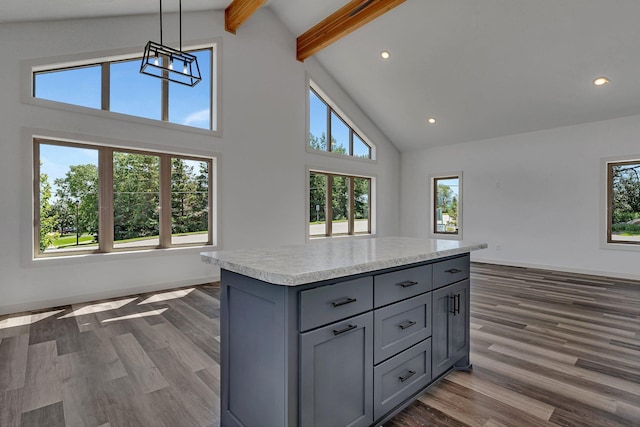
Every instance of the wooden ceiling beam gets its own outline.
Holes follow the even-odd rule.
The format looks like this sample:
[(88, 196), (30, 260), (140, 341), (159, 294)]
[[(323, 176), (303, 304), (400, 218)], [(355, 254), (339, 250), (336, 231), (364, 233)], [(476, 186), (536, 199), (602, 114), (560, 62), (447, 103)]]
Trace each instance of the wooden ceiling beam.
[(226, 31), (236, 34), (236, 30), (255, 12), (267, 1), (265, 0), (233, 0), (225, 10), (225, 27)]
[(351, 0), (350, 2), (308, 30), (297, 38), (297, 60), (302, 61), (324, 48), (399, 5), (406, 0)]

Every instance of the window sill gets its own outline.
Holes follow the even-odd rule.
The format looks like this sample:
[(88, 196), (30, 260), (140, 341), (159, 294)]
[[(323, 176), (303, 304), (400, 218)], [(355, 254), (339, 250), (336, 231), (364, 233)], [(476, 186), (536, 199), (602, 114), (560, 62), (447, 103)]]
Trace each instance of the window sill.
[(143, 259), (157, 257), (162, 257), (176, 255), (186, 255), (191, 254), (198, 255), (202, 252), (209, 251), (215, 251), (219, 247), (211, 245), (198, 245), (200, 246), (177, 247), (158, 249), (144, 249), (132, 251), (121, 251), (105, 253), (93, 253), (85, 254), (37, 257), (30, 259), (29, 264), (32, 267), (48, 267), (75, 265), (85, 263), (90, 263), (112, 261), (118, 261), (136, 259)]

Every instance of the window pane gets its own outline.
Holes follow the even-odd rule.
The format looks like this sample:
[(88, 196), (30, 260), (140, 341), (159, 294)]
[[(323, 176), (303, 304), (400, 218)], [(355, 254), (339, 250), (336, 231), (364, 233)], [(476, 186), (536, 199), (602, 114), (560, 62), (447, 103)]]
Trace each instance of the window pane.
[(326, 104), (316, 95), (314, 91), (310, 90), (309, 95), (310, 104), (309, 107), (309, 133), (309, 146), (314, 149), (326, 151), (328, 150), (327, 141), (327, 131), (328, 127), (327, 120), (327, 112), (328, 108)]
[(211, 129), (211, 49), (189, 52), (197, 57), (198, 64), (202, 79), (196, 86), (192, 87), (187, 86), (176, 83), (169, 83), (169, 121), (173, 123), (182, 124), (188, 126), (206, 129)]
[(349, 199), (349, 178), (342, 176), (334, 176), (332, 178), (332, 235), (341, 234), (348, 234), (349, 231), (348, 226), (349, 211), (348, 213)]
[(354, 178), (354, 233), (370, 233), (370, 216), (369, 211), (370, 201), (369, 203), (370, 195), (370, 179), (364, 178)]
[(327, 176), (323, 174), (310, 173), (310, 187), (309, 204), (310, 214), (309, 234), (311, 237), (326, 236), (326, 200)]
[(114, 112), (158, 120), (161, 120), (161, 79), (148, 76), (140, 73), (140, 59), (110, 63), (110, 110)]
[(331, 115), (331, 151), (337, 153), (344, 154), (348, 154), (349, 146), (349, 133), (350, 129), (332, 110)]
[(93, 66), (79, 67), (47, 72), (40, 72), (34, 73), (34, 97), (39, 98), (46, 99), (90, 108), (101, 109), (101, 66)]
[(205, 161), (199, 161), (176, 158), (172, 158), (171, 185), (172, 225), (172, 244), (206, 244), (209, 240), (209, 163)]
[(353, 136), (353, 156), (357, 157), (366, 158), (371, 158), (371, 149), (354, 131)]
[(613, 205), (610, 207), (611, 233), (609, 240), (613, 243), (627, 243), (640, 244), (640, 161), (614, 164), (610, 165), (610, 179), (611, 187), (610, 192), (611, 196), (610, 201)]
[(98, 150), (55, 145), (42, 143), (40, 147), (40, 221), (39, 226), (40, 244), (39, 253), (53, 254), (58, 253), (66, 253), (81, 250), (97, 250), (99, 201), (98, 174)]
[(121, 248), (159, 245), (159, 157), (150, 155), (114, 152), (113, 159), (114, 248)]
[(435, 195), (435, 217), (434, 232), (437, 233), (458, 234), (458, 211), (459, 189), (459, 177), (448, 177), (446, 178), (438, 178), (434, 179)]

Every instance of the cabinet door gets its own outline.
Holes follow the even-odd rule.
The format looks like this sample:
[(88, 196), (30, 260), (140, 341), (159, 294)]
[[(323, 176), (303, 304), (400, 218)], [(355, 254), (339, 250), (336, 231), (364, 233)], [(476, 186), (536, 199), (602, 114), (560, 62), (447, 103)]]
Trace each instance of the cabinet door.
[(453, 364), (468, 354), (470, 346), (469, 331), (469, 298), (470, 284), (469, 280), (465, 280), (456, 284), (450, 286), (450, 294), (455, 298), (450, 301), (454, 304), (455, 314), (450, 313), (450, 320), (449, 324), (450, 330), (450, 352)]
[(373, 421), (373, 314), (370, 312), (308, 332), (300, 334), (300, 421), (301, 426), (369, 426)]
[(441, 288), (433, 292), (432, 303), (432, 375), (434, 379), (452, 367), (454, 363), (465, 356), (469, 350), (469, 279)]

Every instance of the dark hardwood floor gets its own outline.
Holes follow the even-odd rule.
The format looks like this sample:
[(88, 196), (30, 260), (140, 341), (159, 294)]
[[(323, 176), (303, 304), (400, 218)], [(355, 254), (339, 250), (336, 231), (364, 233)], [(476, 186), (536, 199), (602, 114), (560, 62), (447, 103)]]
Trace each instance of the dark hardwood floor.
[[(471, 372), (453, 372), (384, 426), (388, 427), (415, 426), (640, 426), (640, 282), (519, 268), (472, 264), (471, 297)], [(0, 317), (0, 426), (172, 426), (219, 426), (219, 286), (211, 284)]]

